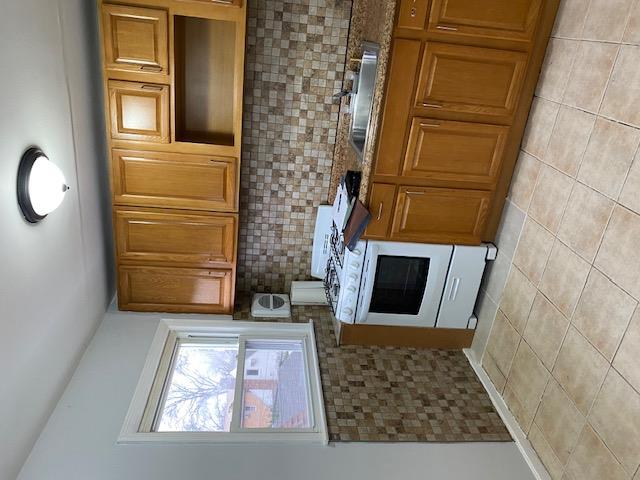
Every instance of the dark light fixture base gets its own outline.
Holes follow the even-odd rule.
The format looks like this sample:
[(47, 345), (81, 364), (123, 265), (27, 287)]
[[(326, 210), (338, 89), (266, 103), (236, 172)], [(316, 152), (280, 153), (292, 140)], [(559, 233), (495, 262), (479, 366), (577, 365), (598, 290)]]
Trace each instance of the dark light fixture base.
[(47, 215), (41, 215), (35, 212), (29, 196), (29, 181), (30, 175), (33, 165), (38, 158), (47, 156), (38, 147), (31, 147), (22, 156), (18, 170), (17, 181), (17, 189), (18, 203), (25, 219), (30, 223), (37, 223), (44, 219)]

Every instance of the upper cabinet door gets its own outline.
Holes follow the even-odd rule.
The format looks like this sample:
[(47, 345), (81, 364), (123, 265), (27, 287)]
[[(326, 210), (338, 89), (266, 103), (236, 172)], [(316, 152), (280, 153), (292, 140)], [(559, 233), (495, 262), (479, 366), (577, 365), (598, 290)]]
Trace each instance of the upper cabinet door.
[(146, 74), (168, 74), (168, 27), (167, 12), (162, 10), (105, 4), (103, 8), (103, 26), (104, 32), (105, 66), (107, 70), (121, 70)]
[(471, 121), (496, 121), (509, 124), (516, 109), (524, 77), (528, 55), (518, 52), (428, 42), (425, 47), (416, 100), (416, 107), (425, 109), (430, 112), (448, 112), (466, 115)]
[(169, 86), (110, 80), (108, 84), (111, 125), (111, 135), (113, 139), (146, 141), (161, 143), (169, 143)]
[(479, 2), (475, 0), (433, 0), (431, 12), (427, 28), (430, 33), (442, 33), (467, 37), (485, 38), (512, 41), (530, 42), (533, 36), (541, 6), (542, 0), (483, 0)]
[(495, 185), (503, 157), (509, 127), (476, 123), (437, 120), (415, 117), (412, 122), (408, 145), (402, 175), (409, 178), (416, 178), (445, 184), (487, 189)]

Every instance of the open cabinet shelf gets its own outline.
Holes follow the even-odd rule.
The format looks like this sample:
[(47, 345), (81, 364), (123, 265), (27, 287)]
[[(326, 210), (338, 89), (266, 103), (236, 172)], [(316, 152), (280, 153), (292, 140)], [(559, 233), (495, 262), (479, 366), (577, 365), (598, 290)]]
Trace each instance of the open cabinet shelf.
[(179, 16), (175, 15), (174, 19), (175, 51), (175, 64), (176, 72), (175, 89), (176, 141), (230, 146), (234, 146), (234, 108), (236, 32), (236, 23), (230, 21)]

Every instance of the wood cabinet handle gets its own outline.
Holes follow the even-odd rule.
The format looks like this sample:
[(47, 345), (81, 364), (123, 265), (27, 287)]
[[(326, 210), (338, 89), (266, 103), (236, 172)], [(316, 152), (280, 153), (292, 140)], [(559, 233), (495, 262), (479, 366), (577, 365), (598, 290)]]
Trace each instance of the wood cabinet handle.
[(377, 221), (380, 221), (382, 217), (383, 209), (383, 202), (380, 202), (377, 217)]
[(408, 190), (404, 193), (407, 195), (424, 195), (425, 192), (423, 191), (408, 191)]
[(431, 123), (421, 122), (420, 125), (422, 127), (426, 127), (424, 128), (431, 127), (435, 127), (433, 128), (440, 127), (440, 124), (435, 123)]
[(438, 25), (437, 24), (436, 29), (447, 31), (458, 31), (458, 28), (444, 25)]
[(164, 69), (161, 66), (157, 65), (143, 65), (139, 68), (144, 71), (160, 72)]
[(145, 84), (141, 86), (141, 88), (147, 90), (162, 91), (164, 87), (156, 85)]
[(422, 105), (423, 107), (430, 108), (442, 108), (442, 105), (434, 103), (423, 102)]

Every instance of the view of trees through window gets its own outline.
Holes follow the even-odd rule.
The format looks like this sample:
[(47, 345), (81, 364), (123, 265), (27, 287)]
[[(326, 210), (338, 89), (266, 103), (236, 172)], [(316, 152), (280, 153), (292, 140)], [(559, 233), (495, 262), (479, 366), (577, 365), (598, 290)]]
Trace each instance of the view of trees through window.
[(238, 345), (188, 341), (179, 343), (166, 385), (156, 430), (160, 432), (227, 432), (231, 430), (234, 401), (242, 401), (240, 425), (244, 429), (269, 428), (282, 429), (313, 428), (308, 393), (308, 382), (302, 341), (247, 341), (244, 362), (245, 368), (240, 394), (235, 393), (238, 362)]

